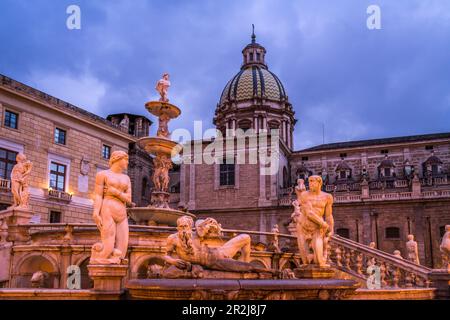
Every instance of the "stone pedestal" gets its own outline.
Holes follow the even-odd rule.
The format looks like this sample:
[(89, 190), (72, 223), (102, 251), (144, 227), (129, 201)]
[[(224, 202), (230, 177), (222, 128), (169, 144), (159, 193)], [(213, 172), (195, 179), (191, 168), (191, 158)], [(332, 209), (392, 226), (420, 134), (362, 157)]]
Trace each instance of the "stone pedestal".
[(94, 284), (93, 293), (97, 295), (99, 299), (119, 299), (120, 295), (122, 294), (123, 290), (122, 282), (126, 275), (128, 269), (128, 265), (88, 265), (89, 277), (93, 280)]
[(308, 266), (303, 266), (299, 268), (294, 269), (294, 273), (296, 277), (302, 279), (302, 278), (313, 279), (328, 279), (332, 278), (336, 275), (335, 274), (334, 270), (330, 267), (320, 267), (316, 265), (306, 265)]
[(7, 241), (14, 242), (27, 242), (30, 238), (28, 233), (28, 229), (23, 225), (28, 225), (30, 221), (33, 214), (30, 210), (21, 208), (10, 208), (12, 209), (7, 209), (0, 212), (0, 220), (5, 220), (7, 224), (8, 228), (8, 232)]
[(431, 287), (436, 288), (435, 294), (437, 299), (450, 299), (450, 272), (449, 272), (445, 269), (434, 269), (429, 275), (429, 279), (431, 282)]

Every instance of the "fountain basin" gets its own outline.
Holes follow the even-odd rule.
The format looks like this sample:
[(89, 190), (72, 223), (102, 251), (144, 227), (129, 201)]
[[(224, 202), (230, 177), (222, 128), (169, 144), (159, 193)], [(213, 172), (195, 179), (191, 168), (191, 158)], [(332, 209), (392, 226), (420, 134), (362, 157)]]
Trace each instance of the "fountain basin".
[(152, 114), (158, 117), (162, 115), (163, 114), (167, 115), (168, 117), (172, 119), (176, 118), (181, 114), (181, 110), (177, 107), (167, 102), (157, 101), (152, 101), (145, 104), (147, 110)]
[(178, 143), (165, 138), (159, 137), (144, 137), (137, 141), (138, 146), (143, 149), (150, 154), (165, 154), (174, 156), (179, 153), (181, 145), (178, 145)]
[(152, 221), (158, 225), (171, 226), (175, 227), (177, 219), (183, 216), (191, 216), (195, 221), (196, 216), (190, 213), (182, 211), (169, 208), (143, 207), (136, 207), (134, 208), (129, 208), (128, 211), (129, 216), (138, 224), (147, 224)]

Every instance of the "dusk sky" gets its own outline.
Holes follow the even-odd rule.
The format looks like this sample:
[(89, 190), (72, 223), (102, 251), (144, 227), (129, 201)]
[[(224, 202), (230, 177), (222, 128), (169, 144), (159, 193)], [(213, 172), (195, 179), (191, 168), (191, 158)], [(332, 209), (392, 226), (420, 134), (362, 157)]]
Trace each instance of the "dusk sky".
[[(144, 108), (145, 101), (158, 99), (154, 84), (166, 70), (171, 76), (170, 101), (182, 109), (182, 116), (170, 124), (170, 130), (180, 127), (192, 130), (194, 119), (203, 121), (204, 130), (211, 128), (215, 109), (225, 84), (239, 71), (242, 60), (241, 51), (251, 40), (251, 23), (255, 24), (257, 41), (267, 49), (266, 61), (269, 67), (282, 81), (295, 111), (298, 122), (294, 131), (295, 150), (322, 144), (322, 124), (325, 124), (325, 143), (441, 132), (450, 132), (450, 1), (438, 0), (330, 0), (280, 1), (216, 0), (200, 1), (88, 0), (84, 1), (48, 0), (0, 0), (0, 73), (55, 96), (104, 117), (109, 114), (126, 112), (146, 115), (155, 120)], [(73, 3), (81, 8), (81, 30), (68, 30), (66, 8)], [(368, 30), (366, 23), (368, 6), (373, 4), (381, 7), (381, 30)]]

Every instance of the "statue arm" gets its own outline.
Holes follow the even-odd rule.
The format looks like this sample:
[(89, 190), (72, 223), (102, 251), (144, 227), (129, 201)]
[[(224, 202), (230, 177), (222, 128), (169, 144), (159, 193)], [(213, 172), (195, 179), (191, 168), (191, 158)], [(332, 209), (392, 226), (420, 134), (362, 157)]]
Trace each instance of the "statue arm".
[(187, 269), (189, 265), (189, 263), (181, 259), (173, 258), (172, 255), (175, 251), (176, 249), (176, 245), (175, 240), (171, 237), (169, 237), (167, 241), (166, 248), (166, 253), (163, 257), (164, 261), (171, 265), (173, 265), (181, 269)]
[(327, 203), (325, 209), (325, 220), (327, 223), (329, 227), (328, 233), (330, 237), (334, 232), (334, 219), (332, 213), (333, 197), (330, 195), (328, 195)]
[(93, 218), (100, 230), (102, 223), (100, 216), (100, 212), (102, 205), (103, 200), (104, 184), (104, 176), (101, 172), (96, 175), (96, 178), (94, 192)]
[(126, 204), (131, 204), (132, 197), (131, 196), (131, 183), (129, 179), (128, 178), (127, 186), (127, 190), (124, 192), (119, 191), (117, 188), (109, 186), (107, 188), (107, 194), (111, 195), (117, 198)]

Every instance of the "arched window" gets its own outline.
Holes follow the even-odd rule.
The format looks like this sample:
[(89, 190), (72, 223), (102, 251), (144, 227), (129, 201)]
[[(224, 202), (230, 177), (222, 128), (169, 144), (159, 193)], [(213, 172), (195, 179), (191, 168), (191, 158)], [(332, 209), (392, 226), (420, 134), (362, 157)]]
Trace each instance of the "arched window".
[(338, 228), (336, 231), (337, 234), (342, 237), (349, 239), (350, 237), (350, 233), (349, 229), (345, 228)]
[(386, 239), (399, 239), (400, 237), (400, 229), (397, 227), (387, 227), (385, 230), (385, 235)]
[(142, 181), (142, 185), (141, 196), (144, 197), (146, 196), (146, 192), (148, 185), (148, 180), (145, 176)]

